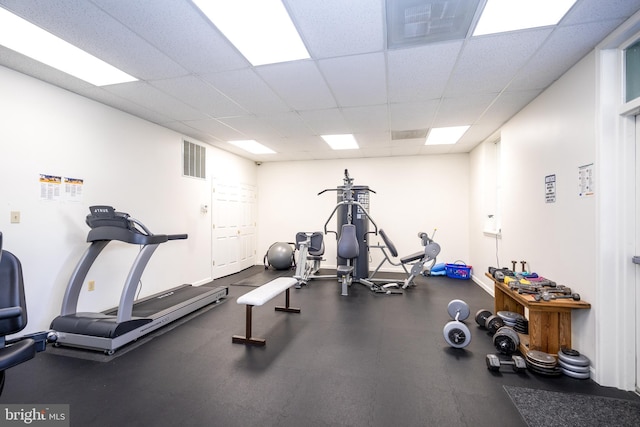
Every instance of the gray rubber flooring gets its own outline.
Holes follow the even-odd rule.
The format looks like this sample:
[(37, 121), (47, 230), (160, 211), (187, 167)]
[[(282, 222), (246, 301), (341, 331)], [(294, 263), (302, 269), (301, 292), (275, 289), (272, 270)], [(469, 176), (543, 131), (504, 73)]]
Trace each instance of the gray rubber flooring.
[[(353, 284), (348, 297), (340, 295), (340, 284), (334, 280), (313, 281), (306, 287), (291, 290), (291, 305), (302, 309), (300, 314), (276, 312), (273, 307), (284, 304), (284, 294), (254, 309), (253, 335), (267, 339), (264, 349), (231, 343), (232, 334), (244, 334), (245, 306), (234, 303), (236, 298), (254, 288), (231, 285), (263, 271), (262, 265), (216, 281), (212, 285), (229, 285), (229, 301), (190, 318), (178, 326), (145, 339), (145, 343), (109, 360), (92, 360), (49, 351), (38, 354), (35, 359), (9, 370), (1, 403), (31, 403), (70, 404), (71, 426), (475, 426), (526, 426), (504, 389), (504, 385), (640, 400), (635, 394), (599, 386), (590, 380), (578, 380), (567, 377), (544, 377), (529, 372), (517, 374), (504, 367), (500, 373), (488, 372), (485, 363), (486, 353), (496, 353), (489, 336), (472, 320), (476, 310), (493, 307), (493, 298), (471, 281), (418, 277), (417, 286), (398, 296), (376, 295), (360, 284)], [(442, 335), (443, 326), (450, 320), (445, 307), (454, 297), (468, 302), (472, 315), (466, 322), (472, 333), (471, 345), (464, 349), (449, 348)], [(553, 411), (553, 403), (540, 411)]]

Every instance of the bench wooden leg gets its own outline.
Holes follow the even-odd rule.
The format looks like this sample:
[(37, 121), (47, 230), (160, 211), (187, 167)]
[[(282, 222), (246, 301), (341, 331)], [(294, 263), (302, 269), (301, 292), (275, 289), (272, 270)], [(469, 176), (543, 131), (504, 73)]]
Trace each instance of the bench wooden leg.
[(299, 313), (301, 312), (300, 308), (298, 308), (290, 307), (290, 288), (287, 288), (285, 292), (285, 306), (276, 306), (275, 309), (276, 311), (280, 311), (294, 313)]
[(236, 343), (250, 345), (259, 346), (263, 346), (266, 344), (266, 340), (261, 338), (256, 338), (252, 337), (252, 305), (246, 305), (246, 329), (245, 336), (241, 336), (237, 335), (232, 336), (232, 343)]

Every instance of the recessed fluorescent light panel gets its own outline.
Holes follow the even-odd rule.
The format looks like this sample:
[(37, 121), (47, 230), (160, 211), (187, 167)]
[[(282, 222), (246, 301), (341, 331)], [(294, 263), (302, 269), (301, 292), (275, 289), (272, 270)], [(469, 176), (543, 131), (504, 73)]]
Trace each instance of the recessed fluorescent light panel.
[(225, 1), (199, 0), (193, 2), (208, 18), (247, 59), (255, 66), (310, 58), (310, 56), (281, 0), (229, 0)]
[(473, 34), (475, 36), (512, 31), (530, 28), (555, 25), (560, 21), (573, 5), (576, 0), (488, 0)]
[(237, 147), (254, 154), (273, 154), (276, 152), (254, 140), (237, 140), (235, 141), (227, 141), (231, 144)]
[(469, 126), (455, 126), (457, 127), (452, 127), (432, 128), (430, 131), (425, 143), (425, 145), (440, 145), (455, 144), (464, 134), (468, 130)]
[(337, 135), (325, 135), (321, 136), (333, 150), (359, 149), (359, 147), (353, 135), (351, 134), (341, 134)]
[(97, 86), (101, 86), (134, 81), (138, 80), (131, 76), (61, 39), (0, 7), (0, 45), (78, 78)]

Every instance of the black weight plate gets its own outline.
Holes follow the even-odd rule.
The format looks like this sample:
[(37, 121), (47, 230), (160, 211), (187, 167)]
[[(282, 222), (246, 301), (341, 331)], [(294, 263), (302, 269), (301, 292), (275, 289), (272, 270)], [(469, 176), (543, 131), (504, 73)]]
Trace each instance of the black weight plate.
[(512, 330), (505, 327), (501, 327), (496, 333), (493, 338), (493, 342), (496, 349), (501, 353), (509, 355), (514, 353), (518, 350), (519, 340), (516, 333)]
[(478, 325), (482, 327), (486, 327), (486, 319), (492, 315), (492, 312), (486, 309), (482, 309), (477, 312), (475, 316), (475, 320)]
[(575, 366), (589, 366), (591, 361), (585, 356), (580, 354), (577, 356), (573, 356), (569, 355), (562, 351), (558, 352), (558, 359), (568, 364)]
[(560, 360), (559, 359), (558, 363), (561, 368), (571, 371), (575, 373), (589, 373), (590, 371), (590, 367), (588, 366), (577, 366), (569, 364)]
[(574, 349), (567, 348), (562, 346), (561, 351), (564, 355), (571, 356), (580, 356), (580, 352)]
[(503, 327), (504, 325), (504, 321), (500, 317), (496, 315), (493, 315), (488, 318), (487, 319), (485, 327), (488, 329), (491, 334), (495, 334), (499, 328)]

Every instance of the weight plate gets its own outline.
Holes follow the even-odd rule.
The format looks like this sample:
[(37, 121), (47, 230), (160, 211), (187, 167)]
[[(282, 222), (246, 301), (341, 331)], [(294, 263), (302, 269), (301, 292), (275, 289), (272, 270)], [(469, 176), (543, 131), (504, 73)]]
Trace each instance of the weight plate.
[(525, 317), (524, 316), (518, 313), (509, 311), (498, 311), (496, 314), (502, 318), (503, 320), (508, 321), (515, 322), (517, 319)]
[(471, 335), (470, 331), (467, 326), (463, 323), (458, 321), (451, 321), (446, 324), (443, 330), (443, 334), (446, 341), (449, 345), (455, 348), (461, 348), (466, 347), (470, 343), (471, 339)]
[(577, 373), (589, 373), (590, 371), (590, 367), (588, 366), (577, 366), (569, 364), (559, 359), (558, 363), (561, 368)]
[(516, 347), (520, 345), (520, 340), (518, 335), (516, 331), (512, 328), (507, 326), (504, 326), (497, 331), (497, 333), (502, 333), (507, 335), (513, 340), (516, 345)]
[(585, 373), (580, 373), (561, 368), (561, 372), (566, 375), (573, 378), (580, 379), (586, 379), (590, 378), (590, 374), (589, 372)]
[(562, 353), (568, 356), (579, 356), (580, 354), (580, 352), (574, 349), (566, 348), (567, 347), (562, 347), (561, 350)]
[(519, 344), (519, 339), (516, 333), (511, 329), (507, 327), (502, 327), (494, 334), (493, 341), (494, 345), (498, 351), (502, 353), (507, 355), (515, 353), (517, 351)]
[(491, 334), (495, 334), (499, 328), (503, 327), (504, 325), (504, 321), (500, 317), (496, 315), (493, 315), (486, 319), (486, 327)]
[(531, 363), (527, 362), (527, 366), (529, 370), (535, 373), (536, 373), (547, 376), (558, 376), (562, 374), (562, 370), (559, 368), (541, 368), (531, 364)]
[[(470, 311), (469, 307), (467, 303), (463, 301), (458, 299), (453, 299), (455, 300), (450, 301), (447, 307), (447, 311), (451, 318), (461, 321), (466, 319), (470, 316)], [(458, 318), (456, 319), (457, 314)]]
[(485, 327), (486, 323), (486, 319), (492, 315), (491, 311), (485, 309), (481, 309), (476, 313), (475, 320), (478, 325), (482, 327)]
[(578, 353), (578, 356), (573, 356), (561, 350), (558, 354), (558, 359), (568, 364), (575, 366), (582, 366), (582, 367), (591, 365), (589, 359), (585, 356)]
[(526, 357), (528, 361), (534, 362), (539, 365), (556, 366), (557, 362), (556, 358), (549, 354), (541, 351), (535, 350), (531, 350), (526, 353)]

